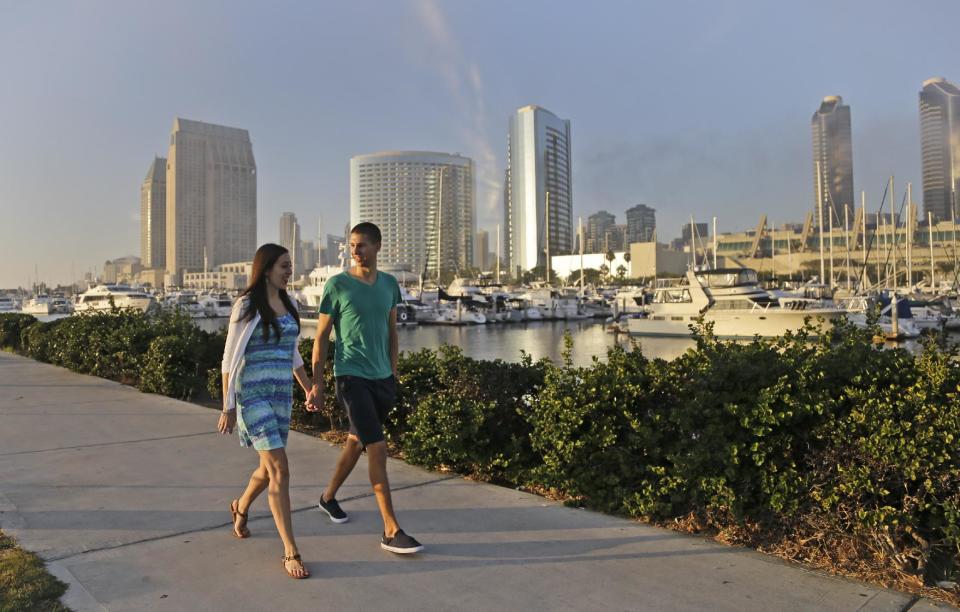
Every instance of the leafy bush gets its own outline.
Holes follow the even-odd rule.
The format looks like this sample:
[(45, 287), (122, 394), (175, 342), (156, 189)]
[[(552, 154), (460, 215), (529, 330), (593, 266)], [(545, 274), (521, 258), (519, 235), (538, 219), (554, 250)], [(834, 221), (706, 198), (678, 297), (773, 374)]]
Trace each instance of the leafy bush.
[(6, 348), (15, 351), (21, 350), (21, 335), (24, 329), (36, 323), (37, 319), (33, 315), (8, 313), (0, 316), (0, 348)]
[(197, 368), (197, 346), (189, 342), (189, 339), (178, 336), (159, 336), (151, 341), (143, 360), (143, 374), (140, 381), (140, 389), (146, 392), (157, 393), (180, 399), (189, 399), (195, 390), (204, 386)]
[[(219, 366), (225, 338), (225, 333), (208, 334), (196, 327), (188, 316), (178, 313), (162, 313), (155, 316), (133, 311), (116, 309), (111, 312), (83, 313), (45, 323), (34, 323), (24, 327), (22, 321), (8, 315), (0, 315), (0, 329), (10, 332), (1, 337), (5, 345), (33, 358), (79, 372), (98, 376), (137, 386), (146, 391), (163, 393), (182, 398), (191, 397), (205, 388), (204, 376), (209, 368)], [(21, 326), (19, 344), (14, 343), (11, 337), (16, 326)], [(162, 338), (168, 339), (162, 342), (155, 342)]]
[(430, 466), (445, 466), (469, 472), (481, 477), (501, 481), (515, 481), (537, 462), (530, 445), (530, 427), (525, 418), (526, 404), (523, 400), (542, 385), (548, 361), (535, 363), (527, 357), (520, 364), (497, 361), (477, 361), (463, 356), (461, 349), (444, 345), (438, 352), (420, 351), (404, 362), (400, 377), (401, 397), (388, 425), (392, 438), (400, 440), (405, 458), (413, 463)]

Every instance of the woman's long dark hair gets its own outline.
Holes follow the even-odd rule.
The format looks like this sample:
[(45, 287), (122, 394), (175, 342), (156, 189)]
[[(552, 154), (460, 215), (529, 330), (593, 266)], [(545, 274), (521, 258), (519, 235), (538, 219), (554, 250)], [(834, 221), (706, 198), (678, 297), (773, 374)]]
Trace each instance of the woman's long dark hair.
[[(241, 293), (240, 297), (249, 296), (250, 300), (249, 306), (242, 316), (240, 320), (252, 320), (257, 312), (260, 316), (263, 326), (264, 341), (269, 340), (269, 331), (272, 326), (279, 343), (281, 332), (275, 311), (269, 305), (267, 293), (267, 276), (280, 257), (289, 252), (286, 248), (278, 244), (267, 243), (257, 249), (253, 262), (250, 281), (246, 289)], [(300, 325), (299, 314), (285, 290), (279, 289), (280, 298), (288, 312), (295, 317), (299, 331)]]

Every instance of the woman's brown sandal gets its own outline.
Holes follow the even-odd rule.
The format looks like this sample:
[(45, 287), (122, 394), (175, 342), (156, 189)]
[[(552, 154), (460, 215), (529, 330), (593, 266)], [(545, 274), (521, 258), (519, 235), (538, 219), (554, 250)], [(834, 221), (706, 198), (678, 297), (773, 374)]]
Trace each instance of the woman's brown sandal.
[[(233, 531), (234, 536), (241, 539), (245, 539), (250, 536), (250, 532), (246, 525), (247, 521), (247, 513), (243, 513), (239, 512), (239, 499), (234, 499), (230, 505), (230, 510), (232, 515)], [(237, 516), (240, 516), (243, 520), (238, 527), (237, 522)]]
[[(304, 579), (311, 576), (302, 562), (300, 553), (294, 555), (282, 557), (282, 564), (287, 574), (294, 579)], [(297, 561), (302, 569), (303, 575), (298, 575), (288, 569), (286, 564), (291, 561)]]

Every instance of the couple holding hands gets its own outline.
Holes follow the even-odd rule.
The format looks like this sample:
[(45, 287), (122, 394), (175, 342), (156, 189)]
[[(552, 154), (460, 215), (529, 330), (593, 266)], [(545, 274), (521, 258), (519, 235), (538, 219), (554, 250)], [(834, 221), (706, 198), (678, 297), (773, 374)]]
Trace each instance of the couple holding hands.
[(323, 374), (331, 329), (336, 331), (334, 366), (337, 398), (346, 409), (350, 425), (348, 439), (339, 457), (327, 489), (320, 495), (319, 506), (335, 524), (350, 520), (336, 500), (336, 494), (365, 449), (368, 455), (369, 477), (384, 524), (381, 548), (398, 554), (419, 553), (424, 547), (400, 528), (393, 510), (386, 466), (387, 450), (382, 425), (396, 398), (398, 349), (395, 309), (401, 298), (396, 278), (377, 270), (377, 255), (381, 246), (381, 233), (375, 224), (364, 222), (352, 228), (348, 241), (354, 266), (326, 281), (318, 315), (318, 326), (312, 354), (313, 378), (307, 375), (297, 347), (301, 324), (295, 303), (285, 291), (293, 270), (290, 256), (286, 248), (271, 243), (259, 247), (254, 258), (250, 282), (235, 304), (230, 321), (222, 366), (224, 406), (218, 422), (218, 432), (229, 435), (236, 427), (242, 444), (258, 451), (259, 461), (242, 495), (230, 503), (234, 535), (241, 539), (251, 535), (246, 525), (249, 506), (265, 490), (284, 549), (283, 568), (292, 578), (303, 579), (310, 575), (302, 560), (293, 535), (289, 491), (289, 468), (285, 450), (292, 406), (291, 373), (305, 391), (307, 411), (320, 411), (328, 400), (324, 394)]

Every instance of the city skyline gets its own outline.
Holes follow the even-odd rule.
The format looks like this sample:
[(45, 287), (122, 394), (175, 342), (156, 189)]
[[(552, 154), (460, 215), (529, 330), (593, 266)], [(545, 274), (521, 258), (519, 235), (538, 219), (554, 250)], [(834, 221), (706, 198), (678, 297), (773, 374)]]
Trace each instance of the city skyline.
[[(716, 214), (721, 232), (751, 227), (763, 212), (776, 219), (800, 221), (812, 200), (809, 118), (811, 107), (824, 96), (838, 92), (855, 111), (856, 196), (865, 189), (869, 207), (875, 211), (889, 174), (896, 174), (898, 191), (910, 181), (921, 194), (919, 88), (931, 76), (959, 80), (951, 61), (958, 47), (950, 25), (960, 13), (956, 3), (851, 2), (831, 8), (831, 21), (816, 20), (817, 10), (746, 1), (698, 8), (612, 5), (604, 9), (562, 4), (544, 12), (539, 4), (444, 5), (427, 1), (385, 4), (359, 1), (348, 6), (255, 7), (231, 13), (223, 2), (171, 2), (162, 14), (122, 3), (5, 4), (0, 10), (0, 51), (10, 58), (32, 48), (28, 58), (9, 65), (9, 90), (17, 93), (0, 99), (0, 111), (13, 118), (0, 145), (0, 209), (15, 220), (0, 229), (0, 239), (10, 254), (0, 265), (0, 287), (27, 285), (36, 268), (47, 283), (68, 282), (108, 260), (139, 252), (138, 184), (148, 160), (165, 152), (164, 126), (176, 115), (247, 128), (256, 140), (258, 171), (258, 242), (275, 241), (279, 213), (292, 210), (310, 228), (319, 215), (338, 228), (348, 219), (348, 159), (364, 150), (421, 149), (458, 152), (476, 161), (478, 227), (492, 231), (502, 220), (505, 126), (512, 111), (526, 104), (540, 104), (573, 123), (573, 220), (605, 208), (620, 213), (625, 202), (652, 202), (662, 227), (680, 227), (691, 215), (706, 220)], [(542, 32), (528, 31), (523, 24), (542, 18)], [(561, 47), (550, 42), (559, 34), (574, 42)], [(376, 11), (389, 27), (370, 23)], [(707, 99), (685, 93), (694, 90), (711, 92)], [(500, 18), (508, 6), (514, 19)]]

